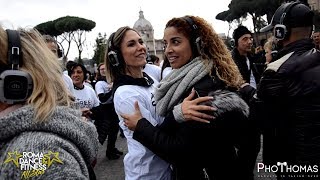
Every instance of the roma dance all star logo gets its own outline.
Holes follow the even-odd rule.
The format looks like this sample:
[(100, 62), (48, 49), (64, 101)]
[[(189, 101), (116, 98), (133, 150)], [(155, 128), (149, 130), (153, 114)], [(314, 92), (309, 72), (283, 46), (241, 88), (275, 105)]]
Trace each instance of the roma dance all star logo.
[(22, 171), (21, 178), (22, 179), (28, 179), (34, 177), (40, 176), (40, 175), (44, 174), (47, 169), (54, 164), (63, 164), (59, 157), (59, 152), (55, 152), (49, 151), (45, 154), (42, 152), (22, 152), (22, 154), (17, 151), (12, 151), (14, 152), (8, 152), (8, 156), (4, 163), (12, 163), (18, 168)]

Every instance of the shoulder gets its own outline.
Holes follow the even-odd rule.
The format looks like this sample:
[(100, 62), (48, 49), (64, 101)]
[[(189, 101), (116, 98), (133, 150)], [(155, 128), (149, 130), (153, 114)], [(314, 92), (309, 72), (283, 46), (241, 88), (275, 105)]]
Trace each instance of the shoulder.
[(72, 81), (71, 77), (66, 74), (63, 73), (62, 76), (65, 81), (67, 81), (72, 82)]
[(98, 81), (98, 83), (97, 81), (95, 85), (98, 86), (102, 86), (107, 85), (107, 82), (103, 81)]
[(94, 93), (95, 95), (95, 92), (93, 88), (92, 87), (85, 84), (84, 87), (84, 89), (83, 90), (90, 93)]
[(115, 102), (117, 100), (122, 100), (134, 97), (137, 97), (144, 93), (143, 92), (142, 87), (133, 85), (124, 85), (119, 87), (118, 87), (114, 94), (114, 98)]
[(275, 61), (268, 64), (266, 70), (267, 72), (267, 70), (269, 71), (273, 71), (277, 72), (280, 68), (291, 56), (294, 52), (291, 52), (283, 56), (279, 59)]

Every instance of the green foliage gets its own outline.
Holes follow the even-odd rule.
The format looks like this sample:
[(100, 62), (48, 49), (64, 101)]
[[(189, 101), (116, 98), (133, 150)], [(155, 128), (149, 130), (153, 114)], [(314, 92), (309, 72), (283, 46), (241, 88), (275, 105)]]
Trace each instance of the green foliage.
[(81, 61), (81, 55), (86, 38), (85, 32), (91, 31), (96, 25), (97, 24), (93, 21), (86, 19), (78, 17), (70, 16), (64, 16), (66, 17), (61, 17), (55, 20), (46, 22), (39, 24), (35, 27), (39, 32), (43, 34), (47, 34), (55, 37), (59, 36), (62, 41), (57, 43), (61, 43), (60, 44), (65, 41), (67, 42), (68, 47), (62, 49), (67, 49), (65, 56), (66, 55), (67, 56), (70, 48), (71, 42), (72, 40), (76, 43), (78, 50), (79, 54), (79, 58)]
[(63, 32), (73, 32), (79, 30), (86, 31), (90, 31), (95, 27), (96, 23), (93, 21), (78, 17), (70, 16), (67, 16), (59, 18), (55, 20), (54, 19), (55, 28), (60, 31)]
[(231, 0), (230, 4), (228, 6), (229, 10), (221, 12), (217, 14), (216, 19), (224, 21), (227, 21), (229, 24), (229, 32), (233, 21), (234, 23), (236, 19), (239, 25), (240, 23), (241, 25), (241, 20), (243, 20), (247, 18), (251, 18), (254, 29), (253, 28), (254, 34), (254, 38), (257, 43), (257, 37), (258, 39), (256, 32), (257, 32), (263, 27), (268, 24), (267, 23), (262, 17), (262, 16), (267, 15), (267, 19), (269, 23), (276, 9), (279, 7), (281, 0)]
[(104, 60), (107, 43), (106, 35), (105, 33), (102, 37), (101, 33), (99, 33), (97, 38), (96, 39), (96, 44), (95, 46), (93, 59), (96, 64), (104, 63)]
[(224, 11), (220, 13), (219, 12), (216, 16), (216, 19), (229, 22), (230, 23), (236, 19), (241, 18), (239, 17), (234, 14), (229, 10), (225, 11)]
[(58, 36), (62, 34), (62, 32), (56, 29), (55, 26), (55, 22), (53, 21), (49, 21), (39, 24), (37, 26), (33, 27), (38, 30), (41, 34), (45, 34), (53, 36)]

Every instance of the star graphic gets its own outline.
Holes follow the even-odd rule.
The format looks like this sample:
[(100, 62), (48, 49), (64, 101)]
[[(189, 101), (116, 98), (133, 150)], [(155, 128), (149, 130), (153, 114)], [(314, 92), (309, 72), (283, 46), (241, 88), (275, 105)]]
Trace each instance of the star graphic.
[(59, 159), (58, 155), (59, 157), (59, 152), (55, 152), (49, 151), (48, 153), (44, 155), (46, 161), (45, 165), (46, 164), (48, 165), (48, 169), (52, 164), (54, 162), (55, 162), (63, 164), (63, 162)]
[(18, 161), (20, 157), (21, 157), (23, 156), (16, 151), (13, 152), (8, 152), (8, 156), (9, 156), (5, 161), (4, 163), (8, 163), (12, 161), (18, 168), (19, 166), (19, 165)]

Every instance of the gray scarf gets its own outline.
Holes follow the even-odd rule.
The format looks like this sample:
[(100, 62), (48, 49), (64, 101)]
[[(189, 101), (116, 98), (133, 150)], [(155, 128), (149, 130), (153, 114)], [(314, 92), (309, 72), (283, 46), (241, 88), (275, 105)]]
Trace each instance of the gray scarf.
[(209, 67), (206, 66), (203, 60), (198, 57), (191, 61), (180, 68), (172, 70), (172, 72), (167, 75), (159, 84), (156, 90), (155, 96), (156, 106), (156, 110), (159, 115), (164, 116), (166, 115), (168, 111), (172, 110), (174, 106), (180, 102), (182, 97), (186, 91), (190, 89), (193, 85), (209, 73), (208, 71), (213, 67), (212, 61), (209, 61)]

